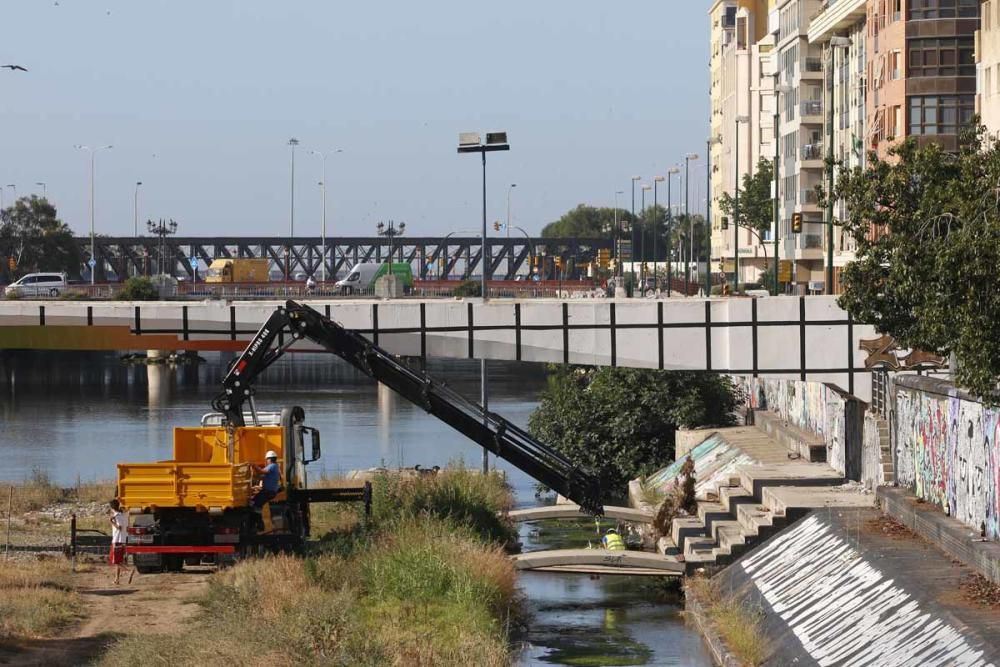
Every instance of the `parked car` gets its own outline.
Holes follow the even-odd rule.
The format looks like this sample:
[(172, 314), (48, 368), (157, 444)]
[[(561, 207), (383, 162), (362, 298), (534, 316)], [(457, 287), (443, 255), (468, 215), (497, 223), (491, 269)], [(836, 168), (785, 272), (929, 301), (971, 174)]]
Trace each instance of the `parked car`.
[(67, 278), (65, 273), (32, 273), (26, 275), (6, 287), (4, 291), (5, 296), (10, 296), (26, 298), (49, 297), (57, 297), (67, 289)]

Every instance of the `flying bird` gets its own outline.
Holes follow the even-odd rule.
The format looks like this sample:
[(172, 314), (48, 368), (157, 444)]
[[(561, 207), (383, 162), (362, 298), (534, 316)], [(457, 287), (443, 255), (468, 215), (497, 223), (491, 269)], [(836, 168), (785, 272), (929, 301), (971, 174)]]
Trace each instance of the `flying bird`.
[(14, 65), (8, 64), (0, 66), (0, 68), (4, 68), (8, 69), (12, 71), (22, 71), (27, 72), (28, 70), (24, 67), (20, 65)]

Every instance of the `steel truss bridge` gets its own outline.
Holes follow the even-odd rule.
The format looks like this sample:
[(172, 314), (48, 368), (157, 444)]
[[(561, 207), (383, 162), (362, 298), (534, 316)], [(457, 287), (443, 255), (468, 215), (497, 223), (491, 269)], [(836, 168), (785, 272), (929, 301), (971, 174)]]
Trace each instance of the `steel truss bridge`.
[[(320, 237), (170, 237), (162, 239), (151, 237), (97, 237), (95, 251), (95, 280), (104, 282), (112, 272), (119, 277), (165, 273), (192, 277), (191, 259), (196, 258), (206, 265), (219, 258), (269, 258), (273, 270), (290, 277), (300, 273), (318, 278), (322, 275), (323, 247)], [(397, 237), (392, 241), (383, 237), (328, 238), (326, 242), (326, 274), (328, 279), (344, 275), (349, 267), (361, 262), (380, 262), (387, 259), (391, 250), (394, 261), (410, 263), (416, 278), (424, 280), (452, 277), (468, 278), (481, 272), (483, 249), (480, 237)], [(496, 237), (487, 239), (489, 262), (487, 278), (513, 280), (519, 275), (528, 275), (532, 266), (537, 266), (543, 278), (548, 276), (557, 257), (567, 275), (572, 275), (572, 267), (580, 267), (596, 260), (600, 249), (613, 250), (612, 239), (545, 238), (516, 238)], [(91, 258), (90, 237), (78, 237), (77, 241), (85, 263)]]

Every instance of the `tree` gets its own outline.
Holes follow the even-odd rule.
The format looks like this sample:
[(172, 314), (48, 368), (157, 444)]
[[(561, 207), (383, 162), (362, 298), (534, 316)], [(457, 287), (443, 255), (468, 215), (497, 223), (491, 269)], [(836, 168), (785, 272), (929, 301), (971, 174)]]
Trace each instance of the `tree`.
[(538, 438), (599, 475), (607, 500), (622, 498), (629, 480), (669, 463), (675, 456), (675, 429), (682, 427), (732, 424), (736, 397), (729, 377), (703, 372), (675, 372), (619, 368), (601, 368), (561, 367), (552, 371), (538, 407), (529, 419), (529, 429)]
[(910, 139), (894, 146), (885, 160), (871, 152), (866, 168), (839, 168), (839, 178), (831, 197), (846, 204), (850, 218), (840, 223), (856, 244), (855, 261), (845, 267), (842, 274), (843, 292), (838, 303), (860, 321), (874, 325), (879, 332), (893, 336), (901, 348), (915, 347), (947, 356), (954, 352), (958, 361), (956, 382), (992, 403), (1000, 403), (1000, 273), (1000, 202), (996, 196), (1000, 173), (1000, 145), (979, 125), (964, 132), (958, 153), (947, 153), (936, 143), (920, 147)]
[(772, 196), (772, 186), (774, 178), (773, 166), (771, 161), (761, 158), (758, 163), (754, 174), (744, 174), (739, 195), (738, 207), (735, 198), (728, 193), (724, 193), (719, 200), (720, 210), (730, 218), (730, 223), (757, 232), (758, 238), (762, 240), (762, 233), (772, 229), (774, 217), (774, 200)]
[[(595, 207), (582, 204), (567, 212), (556, 221), (545, 226), (542, 231), (542, 238), (603, 238), (612, 236), (615, 223), (615, 209), (608, 207)], [(631, 221), (630, 212), (619, 209), (617, 216), (619, 226), (623, 229), (627, 229), (627, 223)], [(626, 234), (623, 238), (628, 238)]]
[(704, 258), (705, 238), (705, 218), (700, 214), (692, 214), (688, 223), (688, 214), (680, 214), (673, 218), (671, 235), (672, 241), (672, 247), (679, 255), (679, 249), (683, 248), (686, 257), (691, 246), (688, 234), (694, 234), (694, 258)]
[[(58, 219), (55, 207), (47, 199), (33, 196), (19, 198), (12, 206), (0, 211), (0, 250), (5, 258), (13, 257), (17, 265), (16, 275), (38, 271), (65, 272), (74, 277), (78, 277), (81, 263), (80, 251), (74, 240), (70, 228)], [(8, 263), (4, 261), (2, 270), (8, 281), (16, 278), (15, 272), (11, 272)]]

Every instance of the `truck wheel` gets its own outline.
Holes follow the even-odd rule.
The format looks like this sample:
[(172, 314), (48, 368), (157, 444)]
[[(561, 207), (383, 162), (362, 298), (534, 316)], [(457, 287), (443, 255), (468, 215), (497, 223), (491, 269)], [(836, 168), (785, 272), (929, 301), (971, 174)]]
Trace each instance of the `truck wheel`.
[(164, 571), (171, 572), (179, 572), (183, 571), (184, 563), (184, 559), (176, 556), (168, 556), (164, 558)]
[(162, 567), (146, 566), (140, 565), (136, 565), (136, 571), (140, 574), (150, 574), (162, 572)]

